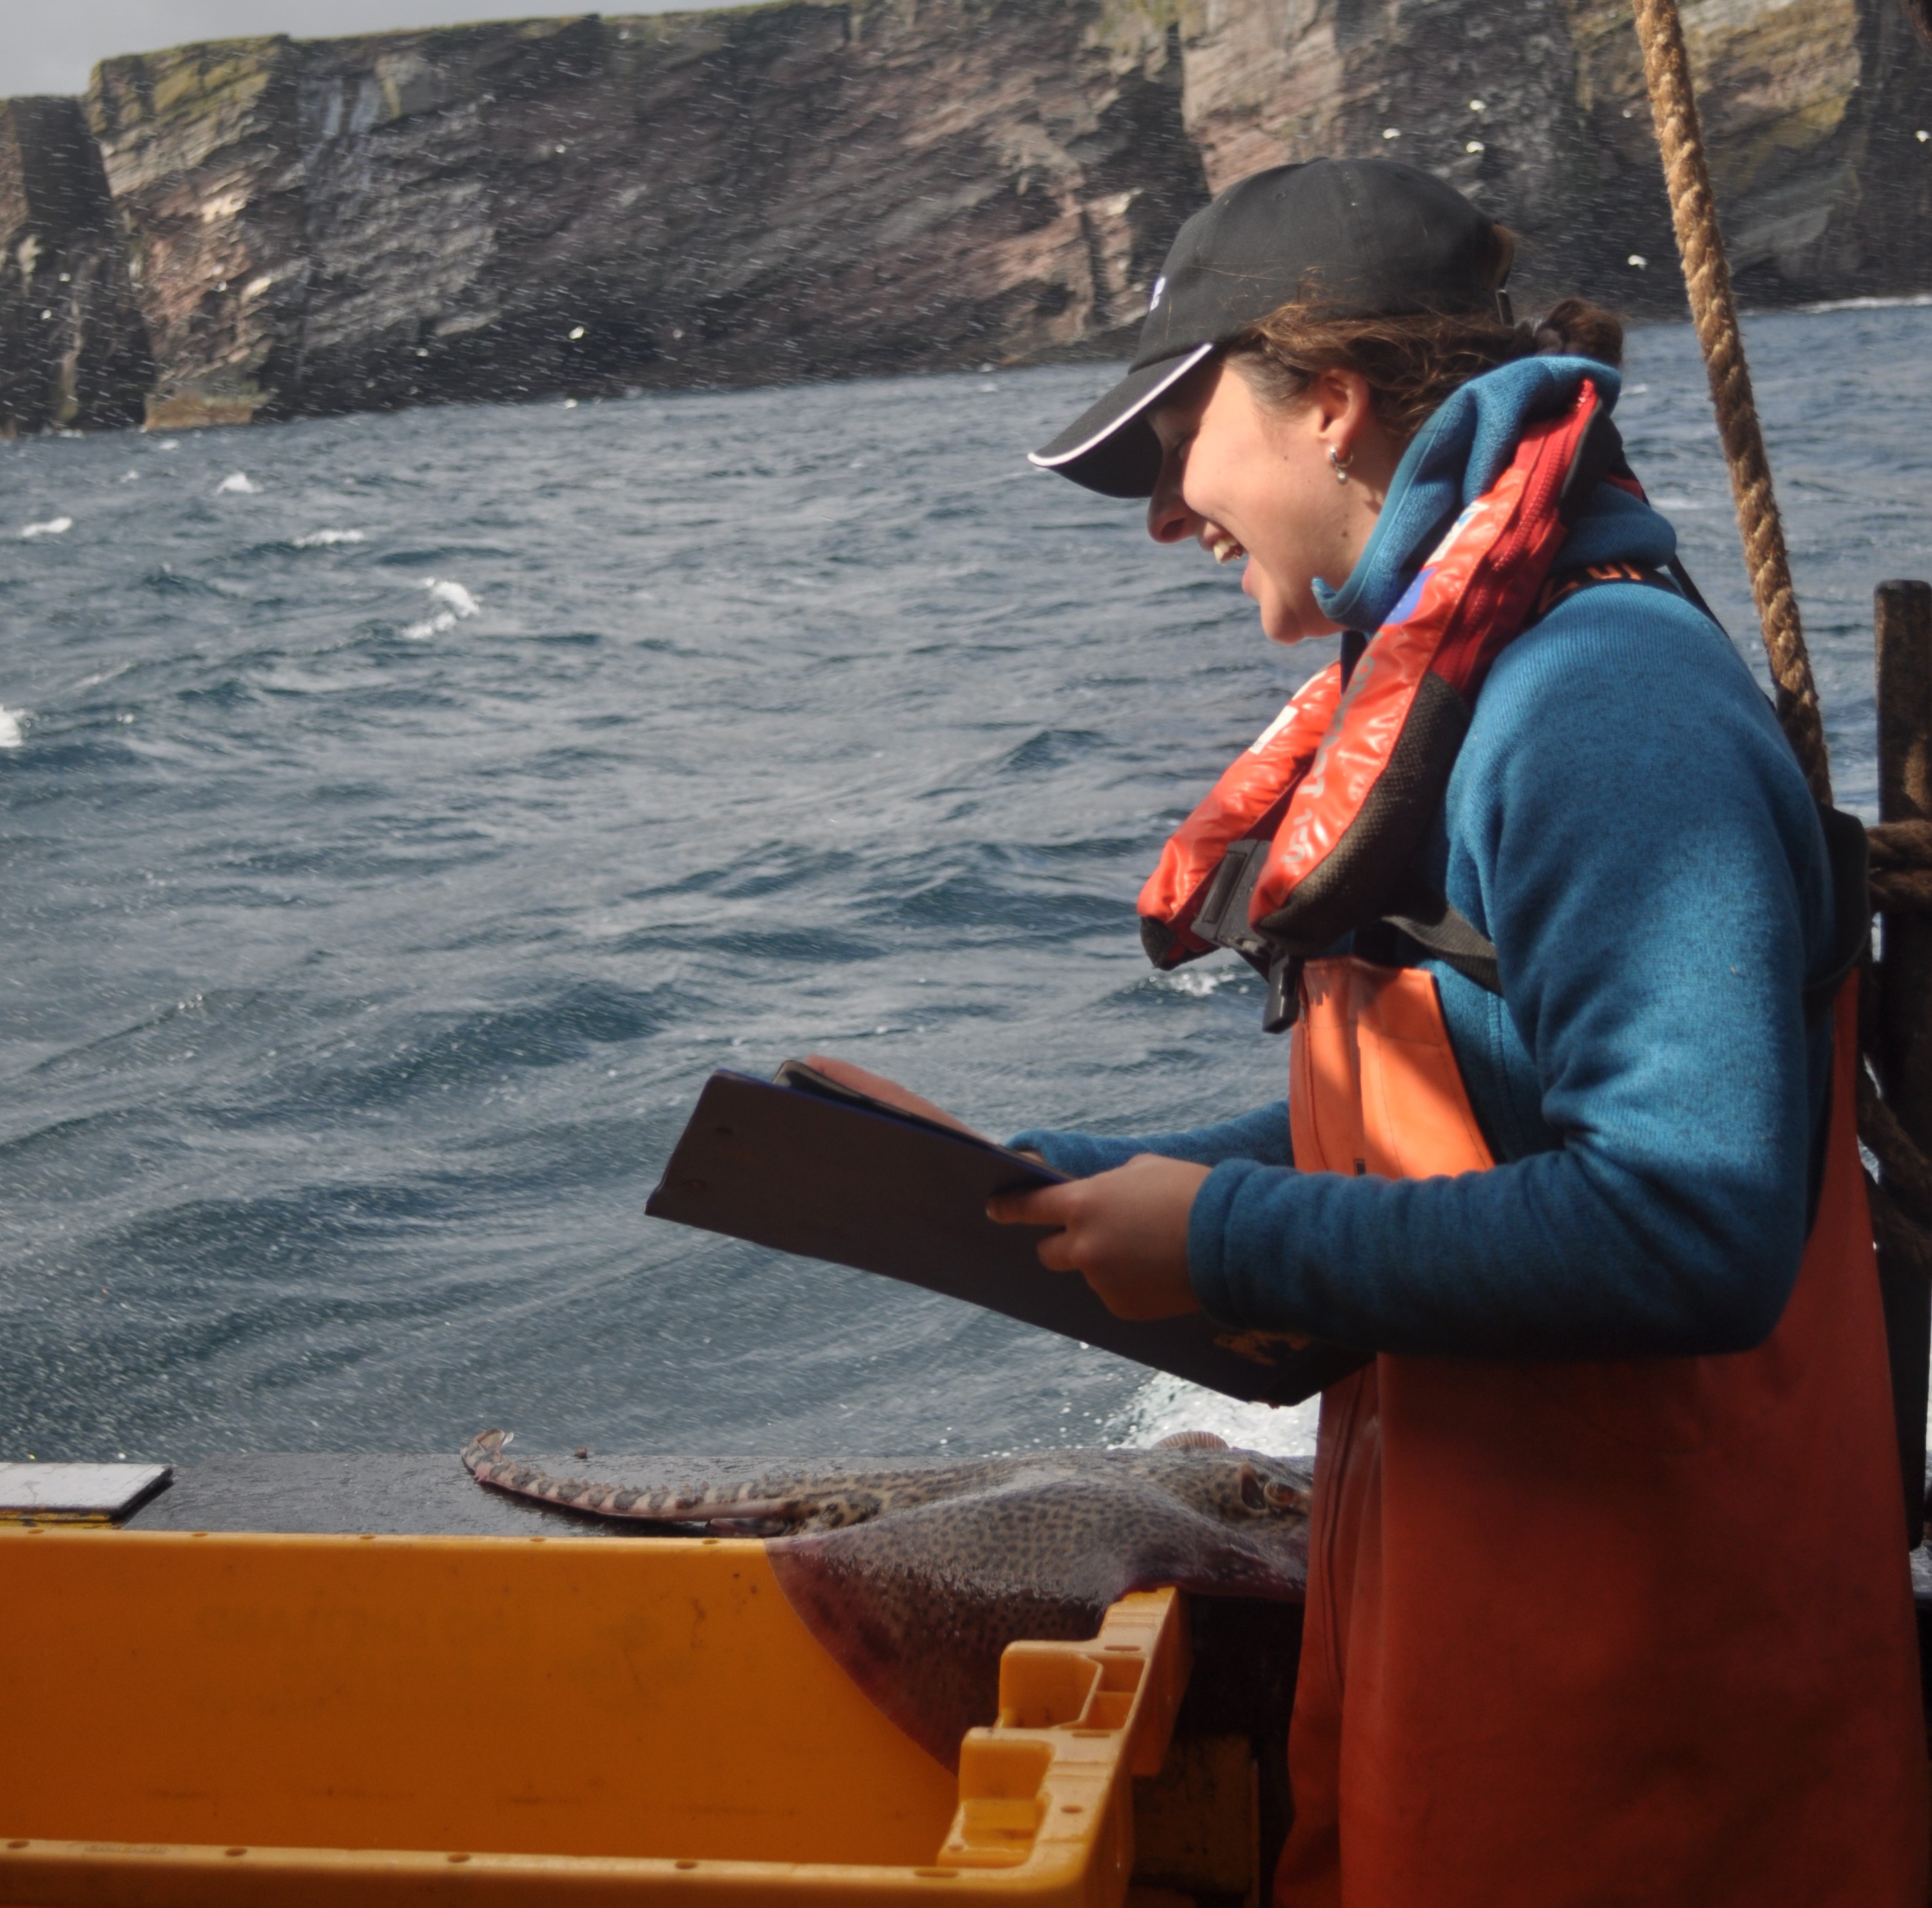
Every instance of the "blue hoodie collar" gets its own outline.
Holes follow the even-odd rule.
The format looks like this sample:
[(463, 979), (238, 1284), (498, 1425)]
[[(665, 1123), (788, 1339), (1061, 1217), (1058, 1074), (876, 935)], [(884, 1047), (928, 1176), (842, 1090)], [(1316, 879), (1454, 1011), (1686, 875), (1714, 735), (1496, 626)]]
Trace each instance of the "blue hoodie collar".
[[(1412, 440), (1396, 470), (1376, 530), (1349, 577), (1338, 590), (1316, 579), (1312, 593), (1325, 616), (1344, 628), (1372, 632), (1382, 624), (1407, 590), (1421, 562), (1457, 514), (1492, 488), (1513, 457), (1526, 424), (1568, 406), (1586, 375), (1595, 382), (1607, 408), (1614, 409), (1622, 383), (1616, 370), (1580, 357), (1550, 356), (1516, 360), (1468, 381), (1454, 392)], [(1612, 486), (1600, 486), (1564, 547), (1566, 562), (1599, 562), (1619, 560), (1660, 565), (1675, 553), (1676, 536), (1669, 524), (1642, 500)]]

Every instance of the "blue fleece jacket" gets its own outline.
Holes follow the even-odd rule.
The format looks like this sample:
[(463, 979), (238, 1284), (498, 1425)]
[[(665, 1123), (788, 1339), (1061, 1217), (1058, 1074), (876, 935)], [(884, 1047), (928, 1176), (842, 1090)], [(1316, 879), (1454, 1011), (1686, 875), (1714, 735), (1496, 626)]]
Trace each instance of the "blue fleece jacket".
[[(1766, 701), (1725, 634), (1679, 596), (1638, 584), (1609, 584), (1574, 594), (1505, 650), (1482, 691), (1433, 832), (1434, 866), (1449, 899), (1496, 944), (1501, 998), (1432, 961), (1454, 1053), (1497, 1167), (1458, 1177), (1398, 1182), (1294, 1171), (1285, 1100), (1223, 1125), (1132, 1139), (1038, 1131), (1018, 1137), (1064, 1172), (1085, 1176), (1147, 1150), (1210, 1165), (1190, 1220), (1190, 1276), (1204, 1309), (1232, 1327), (1293, 1328), (1360, 1348), (1410, 1354), (1543, 1358), (1723, 1353), (1761, 1342), (1782, 1313), (1804, 1250), (1809, 1180), (1828, 1096), (1829, 1023), (1807, 1033), (1801, 989), (1829, 958), (1828, 862), (1814, 805)], [(1528, 421), (1567, 403), (1587, 372), (1614, 403), (1617, 374), (1577, 358), (1541, 358), (1504, 366), (1459, 390), (1408, 447), (1370, 545), (1341, 588), (1317, 590), (1334, 621), (1371, 631), (1384, 620), (1455, 512), (1494, 482)], [(1571, 533), (1563, 562), (1663, 562), (1676, 548), (1670, 524), (1640, 501), (1606, 485)]]

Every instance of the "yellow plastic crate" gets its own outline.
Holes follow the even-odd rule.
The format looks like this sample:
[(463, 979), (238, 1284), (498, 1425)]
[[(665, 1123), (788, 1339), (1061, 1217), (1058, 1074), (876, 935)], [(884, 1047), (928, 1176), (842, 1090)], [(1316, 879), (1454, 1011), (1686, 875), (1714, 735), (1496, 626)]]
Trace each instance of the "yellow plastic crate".
[(12, 1908), (271, 1904), (853, 1900), (879, 1904), (992, 1901), (1116, 1908), (1132, 1868), (1132, 1776), (1160, 1770), (1188, 1673), (1184, 1624), (1172, 1591), (1124, 1598), (1091, 1642), (1016, 1643), (1002, 1663), (998, 1726), (969, 1734), (956, 1779), (874, 1710), (791, 1611), (757, 1541), (238, 1535), (46, 1528), (1, 1530), (0, 1901)]

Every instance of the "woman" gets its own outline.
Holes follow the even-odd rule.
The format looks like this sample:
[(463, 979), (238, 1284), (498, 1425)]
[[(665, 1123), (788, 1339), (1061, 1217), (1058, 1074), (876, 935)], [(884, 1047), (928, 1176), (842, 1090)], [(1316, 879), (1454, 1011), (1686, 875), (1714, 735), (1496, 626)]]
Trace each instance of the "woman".
[(1339, 669), (1312, 683), (1172, 842), (1141, 903), (1150, 949), (1163, 963), (1231, 944), (1270, 973), (1273, 1018), (1293, 1021), (1288, 1102), (1209, 1129), (1129, 1140), (1042, 1131), (1020, 1137), (1074, 1180), (998, 1202), (1000, 1220), (1054, 1226), (1042, 1262), (1086, 1276), (1117, 1312), (1153, 1318), (1201, 1308), (1228, 1327), (1318, 1337), (1375, 1354), (1322, 1397), (1308, 1609), (1289, 1758), (1296, 1811), (1274, 1898), (1292, 1904), (1910, 1904), (1927, 1899), (1925, 1751), (1881, 1317), (1852, 1125), (1853, 1013), (1822, 820), (1772, 713), (1730, 643), (1670, 569), (1676, 538), (1622, 469), (1612, 430), (1619, 328), (1573, 301), (1533, 336), (1507, 309), (1510, 237), (1432, 178), (1387, 162), (1313, 162), (1241, 181), (1182, 229), (1127, 380), (1034, 460), (1107, 494), (1148, 496), (1150, 533), (1236, 562), (1271, 640), (1344, 635)]

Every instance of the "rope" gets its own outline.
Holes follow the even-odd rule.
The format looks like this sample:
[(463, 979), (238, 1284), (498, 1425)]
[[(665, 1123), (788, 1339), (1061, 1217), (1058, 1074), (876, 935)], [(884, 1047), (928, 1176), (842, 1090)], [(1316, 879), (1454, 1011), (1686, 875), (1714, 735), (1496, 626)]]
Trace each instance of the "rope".
[(1868, 830), (1871, 903), (1875, 911), (1897, 914), (1932, 915), (1932, 821), (1907, 821), (1881, 824)]
[(1780, 718), (1817, 800), (1831, 800), (1828, 760), (1820, 706), (1807, 651), (1767, 456), (1756, 410), (1676, 0), (1635, 0), (1635, 16), (1690, 304), (1706, 364), (1733, 492), (1753, 594), (1762, 628)]
[[(1778, 716), (1817, 800), (1831, 802), (1829, 765), (1821, 712), (1795, 593), (1766, 452), (1756, 409), (1702, 140), (1677, 0), (1635, 0), (1635, 19), (1691, 312), (1702, 350), (1729, 471), (1750, 579), (1774, 683)], [(1875, 1240), (1888, 1258), (1932, 1280), (1932, 1164), (1880, 1096), (1868, 1046), (1859, 1070), (1859, 1137), (1884, 1178), (1867, 1175)], [(1932, 822), (1901, 822), (1869, 829), (1870, 906), (1892, 916), (1932, 916)], [(1914, 14), (1932, 31), (1932, 0), (1912, 0)]]
[(1888, 1193), (1922, 1226), (1932, 1226), (1932, 1165), (1908, 1136), (1888, 1106), (1881, 1100), (1868, 1072), (1860, 1070), (1858, 1111), (1862, 1138), (1882, 1169)]
[(1932, 821), (1909, 820), (1879, 824), (1868, 829), (1868, 837), (1870, 866), (1875, 872), (1932, 867)]

